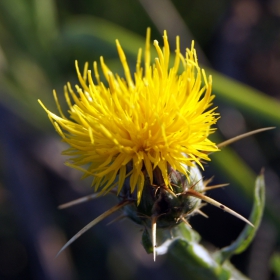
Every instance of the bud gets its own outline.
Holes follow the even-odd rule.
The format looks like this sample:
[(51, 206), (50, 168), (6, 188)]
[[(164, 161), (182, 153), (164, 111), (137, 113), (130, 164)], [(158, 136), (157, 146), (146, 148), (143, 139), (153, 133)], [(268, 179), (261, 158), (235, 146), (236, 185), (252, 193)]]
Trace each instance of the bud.
[(154, 184), (151, 185), (149, 177), (146, 174), (142, 198), (138, 206), (136, 202), (137, 198), (135, 193), (130, 193), (129, 179), (125, 180), (124, 188), (119, 196), (120, 200), (135, 200), (135, 202), (124, 207), (125, 214), (132, 220), (138, 224), (151, 228), (152, 219), (154, 216), (158, 228), (171, 228), (182, 222), (187, 222), (186, 219), (201, 207), (201, 199), (190, 195), (185, 195), (190, 189), (198, 193), (204, 192), (204, 186), (201, 173), (197, 166), (195, 165), (191, 167), (185, 167), (189, 175), (189, 178), (177, 171), (169, 167), (170, 187), (164, 185), (159, 168), (155, 168), (154, 172)]

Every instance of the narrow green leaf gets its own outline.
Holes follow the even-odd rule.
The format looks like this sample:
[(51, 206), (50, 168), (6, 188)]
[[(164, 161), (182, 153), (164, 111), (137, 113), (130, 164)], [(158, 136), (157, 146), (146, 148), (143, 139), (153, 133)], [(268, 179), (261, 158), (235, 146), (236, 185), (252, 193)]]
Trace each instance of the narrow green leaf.
[(280, 279), (280, 254), (278, 253), (274, 253), (271, 258), (270, 261), (270, 266), (275, 275), (276, 275), (277, 279)]
[(34, 16), (35, 18), (37, 35), (41, 43), (45, 48), (49, 47), (52, 42), (53, 38), (57, 36), (58, 31), (57, 24), (57, 13), (55, 5), (54, 0), (33, 0), (34, 9), (35, 13)]
[(279, 100), (272, 98), (261, 92), (251, 87), (244, 84), (238, 82), (224, 75), (213, 70), (214, 69), (207, 68), (207, 73), (213, 75), (213, 91), (217, 94), (217, 98), (223, 99), (223, 100), (244, 110), (260, 118), (264, 118), (274, 125), (279, 124), (280, 122), (280, 116), (279, 112), (280, 108), (280, 104)]
[[(144, 47), (145, 43), (145, 30), (142, 37), (111, 22), (107, 21), (103, 19), (91, 16), (79, 16), (70, 18), (70, 20), (66, 21), (62, 28), (63, 34), (64, 35), (73, 37), (78, 36), (82, 39), (86, 40), (86, 36), (97, 39), (105, 43), (110, 47), (116, 49), (116, 45), (115, 40), (118, 39), (126, 54), (127, 55), (132, 55), (136, 59), (139, 47)], [(82, 42), (77, 41), (78, 45)]]
[(222, 248), (216, 255), (216, 260), (222, 264), (226, 260), (230, 258), (234, 254), (238, 254), (242, 252), (249, 246), (252, 241), (259, 226), (261, 221), (264, 209), (265, 201), (265, 190), (264, 175), (260, 174), (257, 178), (255, 186), (254, 203), (252, 211), (249, 220), (253, 223), (255, 227), (253, 227), (246, 225), (244, 229), (236, 240), (229, 246)]

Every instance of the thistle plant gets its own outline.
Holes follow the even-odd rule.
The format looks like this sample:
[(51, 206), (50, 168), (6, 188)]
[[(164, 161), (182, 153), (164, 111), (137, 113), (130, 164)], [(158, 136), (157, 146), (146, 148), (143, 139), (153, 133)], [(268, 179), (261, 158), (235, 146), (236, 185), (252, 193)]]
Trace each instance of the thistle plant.
[[(93, 76), (86, 63), (82, 74), (76, 61), (76, 69), (80, 85), (76, 85), (76, 94), (69, 83), (64, 87), (65, 98), (69, 108), (69, 118), (63, 113), (55, 91), (53, 95), (60, 115), (53, 114), (39, 101), (47, 113), (57, 132), (70, 147), (63, 153), (72, 159), (66, 164), (83, 172), (83, 178), (93, 176), (92, 185), (96, 193), (91, 198), (111, 193), (118, 197), (119, 203), (95, 219), (68, 241), (60, 252), (68, 246), (82, 234), (103, 219), (121, 209), (126, 217), (143, 226), (143, 244), (147, 252), (153, 252), (154, 261), (156, 259), (157, 247), (156, 235), (157, 228), (180, 230), (179, 224), (184, 224), (184, 230), (190, 230), (189, 217), (195, 214), (206, 215), (201, 211), (202, 201), (212, 204), (246, 222), (254, 233), (254, 221), (250, 221), (224, 205), (208, 197), (205, 192), (225, 185), (210, 186), (211, 180), (204, 180), (201, 174), (205, 162), (210, 161), (210, 154), (218, 151), (224, 146), (242, 138), (265, 129), (252, 132), (219, 144), (214, 143), (209, 137), (216, 130), (215, 125), (220, 116), (215, 105), (213, 108), (212, 79), (199, 66), (194, 41), (184, 55), (181, 53), (179, 37), (177, 37), (174, 64), (170, 67), (170, 52), (167, 33), (164, 32), (162, 49), (156, 40), (154, 44), (158, 57), (151, 60), (150, 31), (148, 28), (142, 66), (142, 48), (138, 53), (135, 73), (132, 75), (123, 50), (118, 40), (116, 42), (117, 49), (124, 71), (125, 79), (113, 73), (106, 65), (102, 56), (100, 60), (101, 69), (106, 81), (105, 84), (100, 77), (97, 63), (93, 62)], [(83, 198), (61, 206), (61, 208), (88, 200), (90, 198)], [(225, 260), (220, 256), (215, 260), (221, 263)], [(258, 220), (262, 211), (258, 213)]]

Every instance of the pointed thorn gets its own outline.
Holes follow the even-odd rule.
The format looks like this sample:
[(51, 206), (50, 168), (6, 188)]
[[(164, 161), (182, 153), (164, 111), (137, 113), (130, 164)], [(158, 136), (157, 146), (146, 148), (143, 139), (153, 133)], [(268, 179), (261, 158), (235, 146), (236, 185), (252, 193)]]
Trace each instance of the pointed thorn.
[(188, 195), (199, 198), (200, 199), (217, 207), (225, 211), (242, 220), (253, 227), (255, 226), (248, 220), (236, 212), (222, 204), (211, 198), (195, 191), (191, 189), (188, 189), (184, 194), (184, 195)]
[(180, 217), (180, 218), (185, 224), (191, 228), (193, 227), (189, 224), (189, 223), (184, 217)]
[(160, 187), (161, 188), (162, 188), (166, 191), (173, 195), (175, 198), (176, 196), (176, 195), (170, 188), (165, 185)]
[(83, 228), (68, 241), (60, 250), (57, 254), (56, 257), (58, 257), (62, 251), (63, 251), (78, 238), (92, 227), (107, 217), (123, 207), (133, 202), (129, 201), (125, 201), (116, 205), (99, 216), (88, 224)]
[(199, 209), (197, 209), (194, 211), (206, 218), (209, 218), (209, 216)]
[(190, 189), (194, 189), (194, 188), (202, 179), (202, 178), (199, 180), (190, 187)]
[(242, 139), (258, 133), (259, 133), (269, 130), (275, 129), (275, 127), (266, 127), (268, 128), (263, 128), (248, 132), (237, 136), (223, 142), (217, 145), (218, 148), (221, 148), (231, 144)]
[(121, 215), (119, 216), (113, 220), (108, 223), (107, 222), (107, 226), (113, 224), (113, 223), (121, 220), (127, 217), (127, 215)]
[(155, 263), (156, 260), (156, 224), (157, 218), (156, 216), (152, 216), (151, 227), (152, 239), (153, 253), (153, 257)]
[(223, 184), (220, 184), (207, 187), (206, 187), (201, 191), (204, 192), (209, 191), (210, 190), (219, 188), (224, 187), (230, 185), (227, 183)]
[(210, 183), (211, 183), (214, 177), (213, 175), (212, 177), (208, 179), (203, 182), (205, 186), (205, 187)]
[(100, 196), (100, 194), (98, 193), (94, 193), (96, 194), (93, 194), (77, 199), (64, 204), (59, 205), (58, 208), (59, 209), (64, 209), (75, 205), (89, 201), (96, 198)]

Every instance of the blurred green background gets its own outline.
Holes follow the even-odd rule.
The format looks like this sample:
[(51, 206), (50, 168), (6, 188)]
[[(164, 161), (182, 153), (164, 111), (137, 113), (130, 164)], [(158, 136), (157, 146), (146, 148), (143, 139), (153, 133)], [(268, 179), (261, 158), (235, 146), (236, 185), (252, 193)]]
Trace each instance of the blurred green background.
[[(64, 210), (57, 210), (58, 205), (91, 193), (90, 181), (79, 181), (80, 173), (63, 165), (65, 159), (60, 154), (65, 147), (56, 134), (45, 113), (37, 102), (38, 97), (49, 108), (56, 112), (52, 89), (56, 90), (63, 105), (63, 87), (66, 82), (77, 83), (74, 60), (78, 59), (80, 67), (87, 61), (91, 63), (102, 55), (108, 65), (115, 72), (123, 74), (115, 46), (115, 39), (120, 39), (133, 72), (138, 48), (143, 47), (147, 26), (152, 27), (152, 38), (161, 42), (163, 29), (167, 30), (171, 47), (174, 51), (175, 36), (180, 34), (182, 50), (190, 46), (191, 40), (195, 40), (199, 62), (213, 78), (213, 89), (221, 117), (218, 123), (218, 132), (215, 136), (218, 143), (242, 133), (265, 126), (276, 126), (276, 129), (243, 140), (213, 155), (211, 162), (206, 165), (204, 175), (206, 179), (215, 175), (213, 183), (231, 183), (228, 188), (212, 191), (209, 195), (247, 217), (251, 208), (255, 176), (264, 166), (267, 189), (267, 204), (264, 218), (254, 242), (246, 252), (232, 259), (233, 263), (244, 273), (253, 279), (276, 279), (275, 259), (270, 257), (279, 253), (280, 229), (280, 150), (280, 89), (280, 2), (276, 0), (241, 0), (237, 1), (179, 0), (125, 0), (81, 1), (59, 0), (0, 0), (0, 223), (0, 279), (143, 279), (143, 277), (157, 279), (188, 279), (183, 267), (174, 265), (169, 255), (159, 257), (154, 264), (151, 255), (147, 255), (141, 245), (141, 228), (126, 220), (105, 226), (110, 219), (102, 222), (73, 243), (67, 251), (55, 259), (55, 255), (66, 241), (85, 225), (106, 210), (116, 204), (116, 199), (109, 196)], [(230, 244), (244, 227), (244, 223), (212, 206), (207, 206), (203, 209), (211, 218), (193, 217), (190, 222), (203, 238), (203, 244), (211, 250)]]

